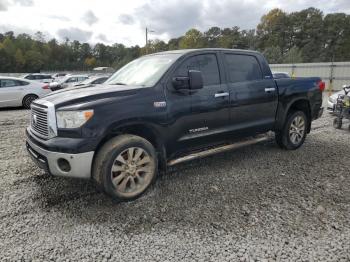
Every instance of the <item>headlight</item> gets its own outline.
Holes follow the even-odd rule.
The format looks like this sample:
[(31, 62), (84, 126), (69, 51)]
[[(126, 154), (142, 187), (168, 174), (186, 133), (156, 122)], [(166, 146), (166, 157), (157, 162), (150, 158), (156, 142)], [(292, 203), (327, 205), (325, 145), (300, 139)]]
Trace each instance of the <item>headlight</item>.
[(57, 111), (56, 113), (57, 123), (57, 127), (60, 128), (76, 128), (80, 127), (85, 123), (93, 116), (94, 112), (93, 110), (86, 110), (82, 111)]

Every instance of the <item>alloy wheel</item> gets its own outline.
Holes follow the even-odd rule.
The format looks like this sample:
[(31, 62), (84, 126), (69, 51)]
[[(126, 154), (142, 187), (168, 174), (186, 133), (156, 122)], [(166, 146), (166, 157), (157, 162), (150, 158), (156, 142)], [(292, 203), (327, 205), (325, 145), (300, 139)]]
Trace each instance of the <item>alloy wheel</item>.
[(298, 115), (292, 120), (289, 131), (289, 136), (290, 140), (294, 145), (298, 145), (303, 139), (305, 132), (305, 119), (301, 116)]
[(151, 182), (154, 176), (155, 168), (154, 162), (148, 153), (143, 149), (139, 147), (130, 147), (120, 153), (116, 158), (113, 163), (111, 170), (111, 179), (116, 192), (118, 194), (125, 197), (131, 197), (137, 195), (145, 190)]

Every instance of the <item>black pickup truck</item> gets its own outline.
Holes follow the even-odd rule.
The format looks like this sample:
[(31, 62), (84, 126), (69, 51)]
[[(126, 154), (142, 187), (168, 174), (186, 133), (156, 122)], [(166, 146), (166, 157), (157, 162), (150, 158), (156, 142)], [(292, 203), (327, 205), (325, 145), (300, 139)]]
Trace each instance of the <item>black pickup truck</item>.
[(31, 123), (26, 132), (27, 137), (26, 145), (30, 155), (36, 163), (50, 174), (58, 176), (93, 179), (104, 191), (114, 198), (128, 200), (139, 197), (156, 178), (160, 171), (166, 171), (167, 166), (241, 146), (258, 142), (266, 139), (261, 135), (273, 130), (278, 146), (288, 150), (297, 149), (302, 145), (313, 121), (322, 115), (322, 95), (325, 85), (320, 78), (274, 79), (266, 60), (260, 53), (252, 51), (224, 49), (201, 49), (197, 50), (180, 50), (158, 53), (142, 57), (131, 62), (118, 71), (102, 85), (58, 91), (34, 102), (31, 107)]

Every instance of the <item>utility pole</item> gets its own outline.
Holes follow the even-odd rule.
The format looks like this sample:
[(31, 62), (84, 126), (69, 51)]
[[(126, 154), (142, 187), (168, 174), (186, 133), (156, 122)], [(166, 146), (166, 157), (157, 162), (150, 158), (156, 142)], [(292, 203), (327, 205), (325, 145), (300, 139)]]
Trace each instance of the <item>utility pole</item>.
[(148, 54), (148, 34), (156, 31), (151, 30), (146, 27), (145, 34), (146, 40), (146, 44), (145, 48), (146, 50), (146, 54)]
[(145, 46), (146, 50), (146, 54), (148, 54), (148, 29), (146, 26), (146, 45)]

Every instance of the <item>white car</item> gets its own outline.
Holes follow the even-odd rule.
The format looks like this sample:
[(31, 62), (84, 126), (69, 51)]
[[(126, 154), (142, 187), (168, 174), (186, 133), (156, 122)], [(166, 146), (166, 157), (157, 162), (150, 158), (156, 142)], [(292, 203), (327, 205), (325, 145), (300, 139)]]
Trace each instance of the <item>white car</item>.
[(50, 87), (52, 91), (56, 91), (57, 90), (74, 86), (74, 84), (80, 83), (81, 82), (89, 78), (87, 75), (69, 75), (65, 77), (61, 79), (60, 78), (58, 82), (54, 82), (50, 83)]
[(30, 108), (31, 103), (38, 98), (42, 97), (51, 92), (48, 84), (37, 82), (32, 81), (20, 78), (9, 77), (5, 77), (0, 76), (0, 107), (15, 107), (22, 106), (26, 108)]
[(330, 96), (327, 102), (327, 110), (332, 113), (333, 111), (334, 113), (336, 102), (337, 104), (337, 100), (339, 96), (340, 95), (345, 95), (345, 89), (346, 89), (348, 93), (350, 90), (350, 86), (346, 85), (344, 85), (342, 90), (335, 93)]
[(109, 77), (110, 76), (93, 76), (95, 77), (91, 77), (79, 83), (74, 84), (74, 87), (82, 86), (86, 86), (99, 84), (103, 84)]
[(48, 74), (34, 73), (32, 74), (28, 74), (23, 77), (25, 79), (26, 79), (39, 82), (48, 83), (52, 82), (53, 81), (53, 77), (52, 76)]
[(57, 73), (52, 76), (55, 80), (65, 77), (66, 75), (67, 77), (67, 73)]

